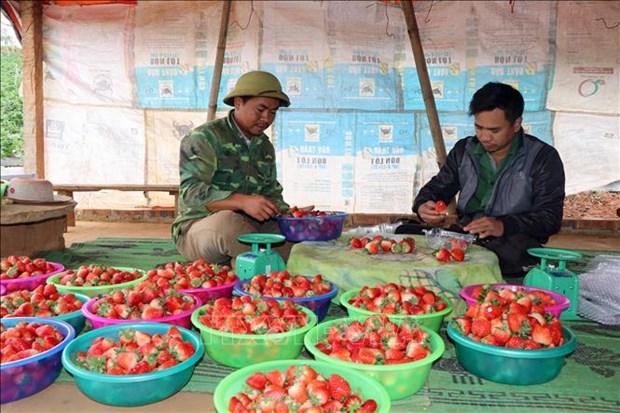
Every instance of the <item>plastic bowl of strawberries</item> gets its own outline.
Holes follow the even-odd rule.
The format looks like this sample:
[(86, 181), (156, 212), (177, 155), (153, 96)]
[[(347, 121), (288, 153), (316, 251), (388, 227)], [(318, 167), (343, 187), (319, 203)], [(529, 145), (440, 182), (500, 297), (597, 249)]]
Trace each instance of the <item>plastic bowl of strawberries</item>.
[(1, 385), (0, 402), (4, 404), (30, 396), (46, 388), (54, 382), (62, 370), (61, 357), (62, 351), (75, 336), (74, 328), (66, 322), (46, 318), (28, 317), (2, 318), (0, 330), (1, 355), (0, 368), (0, 379)]
[(193, 311), (197, 309), (202, 303), (199, 298), (190, 294), (185, 294), (171, 289), (165, 290), (158, 287), (150, 281), (147, 280), (131, 288), (116, 290), (98, 297), (91, 298), (82, 308), (84, 315), (94, 329), (115, 324), (121, 324), (132, 323), (140, 321), (166, 323), (173, 324), (187, 328), (192, 328), (190, 319)]
[(47, 284), (54, 284), (60, 292), (65, 293), (70, 292), (83, 294), (92, 297), (107, 293), (115, 289), (131, 287), (145, 280), (146, 276), (145, 272), (139, 269), (127, 267), (117, 267), (94, 264), (80, 266), (76, 270), (71, 269), (61, 272), (47, 279)]
[(303, 348), (303, 337), (317, 322), (317, 317), (311, 310), (288, 301), (280, 301), (242, 296), (229, 298), (220, 298), (206, 304), (192, 314), (192, 323), (200, 332), (208, 355), (217, 362), (232, 367), (244, 367), (258, 362), (287, 359), (293, 359), (299, 356)]
[(390, 320), (394, 321), (411, 318), (417, 321), (420, 325), (425, 326), (435, 332), (439, 332), (444, 318), (454, 309), (451, 300), (422, 286), (408, 287), (393, 283), (388, 283), (370, 287), (366, 286), (359, 289), (348, 290), (340, 296), (340, 302), (347, 310), (349, 316), (368, 316), (378, 314), (386, 315)]
[(438, 334), (426, 327), (421, 326), (414, 320), (410, 318), (395, 321), (391, 321), (383, 315), (375, 315), (368, 317), (352, 317), (333, 320), (321, 323), (309, 331), (304, 338), (305, 348), (319, 361), (323, 361), (333, 365), (354, 370), (374, 379), (382, 384), (393, 401), (411, 396), (422, 388), (430, 372), (433, 362), (440, 358), (445, 349), (444, 342)]
[(561, 313), (570, 306), (570, 300), (565, 296), (556, 292), (536, 287), (521, 285), (498, 283), (500, 284), (479, 284), (469, 285), (461, 289), (459, 293), (469, 306), (477, 302), (483, 302), (490, 291), (493, 291), (492, 298), (497, 294), (502, 300), (530, 302), (534, 305), (539, 305), (543, 307), (545, 311), (550, 313), (556, 317), (560, 317)]
[(85, 318), (80, 308), (89, 300), (89, 297), (81, 294), (68, 293), (64, 294), (59, 293), (54, 285), (48, 284), (45, 285), (40, 285), (31, 291), (27, 290), (14, 291), (14, 292), (4, 295), (0, 299), (0, 317), (32, 317), (51, 318), (58, 321), (64, 321), (70, 324), (78, 335), (85, 325)]
[(336, 239), (341, 235), (345, 221), (348, 215), (347, 213), (338, 211), (320, 211), (318, 210), (306, 211), (297, 207), (291, 207), (289, 211), (283, 215), (276, 216), (276, 218), (282, 233), (288, 241), (294, 242), (309, 241), (324, 241)]
[(157, 268), (147, 271), (147, 278), (162, 288), (173, 288), (181, 292), (191, 294), (196, 296), (204, 303), (220, 297), (230, 297), (233, 289), (238, 279), (230, 267), (226, 265), (210, 264), (202, 258), (188, 263), (171, 262), (157, 266)]
[(6, 289), (5, 293), (21, 290), (32, 290), (39, 285), (44, 284), (48, 278), (64, 270), (64, 264), (48, 261), (43, 258), (38, 258), (32, 259), (26, 256), (13, 256), (15, 255), (0, 259), (0, 284)]
[(455, 318), (448, 326), (447, 335), (453, 340), (458, 361), (468, 371), (487, 380), (506, 384), (525, 385), (544, 383), (554, 379), (560, 372), (565, 363), (565, 358), (576, 349), (576, 336), (567, 328), (563, 326), (558, 318), (547, 312), (541, 307), (515, 301), (501, 301), (488, 294), (483, 302), (470, 305), (463, 316)]
[(251, 411), (262, 411), (260, 406), (275, 400), (274, 411), (278, 411), (278, 405), (287, 406), (281, 411), (301, 411), (300, 407), (305, 404), (308, 408), (319, 407), (316, 411), (334, 411), (369, 413), (387, 413), (391, 411), (391, 401), (385, 389), (375, 380), (353, 370), (327, 363), (311, 360), (283, 360), (259, 363), (233, 372), (224, 378), (216, 387), (213, 398), (216, 410), (220, 412)]
[(178, 392), (190, 380), (196, 364), (201, 360), (204, 353), (204, 347), (198, 334), (182, 327), (159, 323), (132, 323), (105, 327), (80, 335), (67, 346), (62, 355), (62, 363), (66, 370), (71, 373), (80, 391), (93, 400), (108, 405), (129, 407), (150, 404), (164, 399)]
[(256, 297), (281, 301), (289, 300), (312, 310), (316, 314), (319, 323), (323, 320), (327, 314), (332, 299), (338, 292), (338, 288), (333, 284), (325, 279), (319, 274), (311, 277), (307, 277), (300, 275), (292, 275), (287, 271), (277, 271), (267, 274), (254, 275), (250, 280), (239, 280), (233, 290), (235, 294), (240, 296), (247, 295)]

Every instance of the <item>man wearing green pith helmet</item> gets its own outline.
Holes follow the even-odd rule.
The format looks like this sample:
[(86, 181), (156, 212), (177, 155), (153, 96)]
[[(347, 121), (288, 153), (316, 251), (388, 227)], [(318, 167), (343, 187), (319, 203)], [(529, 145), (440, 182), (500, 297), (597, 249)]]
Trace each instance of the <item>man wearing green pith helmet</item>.
[[(273, 123), (278, 108), (290, 106), (289, 98), (283, 91), (277, 78), (268, 72), (253, 71), (240, 76), (233, 90), (223, 99), (226, 104), (234, 107), (225, 118), (208, 122), (194, 129), (182, 139), (180, 151), (180, 191), (178, 214), (172, 226), (172, 235), (178, 250), (182, 255), (191, 260), (202, 258), (212, 263), (227, 263), (240, 253), (248, 250), (248, 246), (238, 242), (237, 237), (242, 234), (259, 232), (279, 233), (277, 222), (272, 218), (289, 207), (282, 197), (282, 187), (276, 177), (275, 150), (264, 131)], [(289, 246), (285, 244), (277, 249), (284, 259), (288, 257)]]

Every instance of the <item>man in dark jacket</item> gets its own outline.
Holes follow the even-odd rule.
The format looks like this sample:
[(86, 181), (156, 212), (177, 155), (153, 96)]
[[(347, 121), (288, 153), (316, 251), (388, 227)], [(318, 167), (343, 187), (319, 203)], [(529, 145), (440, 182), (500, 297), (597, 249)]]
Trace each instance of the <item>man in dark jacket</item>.
[(435, 226), (446, 225), (446, 214), (435, 210), (437, 200), (447, 202), (458, 193), (457, 211), (459, 223), (464, 231), (478, 235), (480, 244), (498, 255), (502, 272), (505, 276), (522, 276), (527, 266), (537, 263), (535, 259), (527, 254), (527, 248), (539, 246), (560, 230), (562, 220), (565, 180), (562, 161), (554, 148), (535, 137), (524, 133), (521, 126), (524, 103), (521, 93), (509, 85), (492, 82), (485, 85), (474, 94), (469, 107), (469, 114), (474, 116), (476, 135), (459, 140), (449, 153), (446, 162), (437, 174), (419, 192), (414, 202), (413, 211), (426, 223)]

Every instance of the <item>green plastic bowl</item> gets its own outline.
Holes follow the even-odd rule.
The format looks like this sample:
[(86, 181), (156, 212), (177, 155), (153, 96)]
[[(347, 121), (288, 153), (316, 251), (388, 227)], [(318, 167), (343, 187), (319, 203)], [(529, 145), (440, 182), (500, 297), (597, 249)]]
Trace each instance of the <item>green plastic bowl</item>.
[(266, 372), (274, 370), (284, 371), (292, 365), (308, 365), (321, 374), (327, 376), (334, 374), (339, 374), (349, 382), (352, 392), (360, 396), (363, 400), (370, 399), (374, 399), (377, 403), (378, 408), (377, 413), (389, 413), (391, 410), (391, 402), (388, 394), (384, 388), (375, 380), (365, 375), (353, 370), (339, 366), (322, 362), (311, 360), (278, 360), (256, 364), (233, 372), (224, 378), (216, 387), (213, 398), (216, 410), (221, 413), (228, 412), (228, 408), (229, 400), (243, 389), (245, 381), (250, 375), (256, 372)]
[(180, 391), (190, 379), (194, 371), (194, 367), (201, 359), (204, 353), (204, 347), (199, 337), (196, 333), (182, 327), (177, 326), (184, 340), (192, 343), (195, 353), (188, 359), (172, 367), (162, 370), (144, 374), (130, 375), (113, 375), (98, 373), (86, 370), (78, 366), (74, 361), (76, 352), (87, 350), (95, 338), (102, 336), (119, 341), (118, 330), (130, 328), (151, 334), (167, 332), (172, 326), (170, 324), (141, 322), (135, 323), (115, 325), (94, 330), (77, 337), (65, 348), (62, 354), (62, 364), (67, 371), (72, 374), (78, 388), (88, 397), (100, 403), (115, 406), (123, 406), (127, 407), (144, 405), (160, 401)]
[(64, 271), (47, 279), (47, 284), (54, 284), (59, 292), (60, 293), (67, 293), (69, 292), (83, 294), (91, 298), (103, 294), (107, 293), (113, 290), (132, 287), (147, 279), (147, 275), (145, 271), (137, 268), (111, 266), (114, 268), (123, 271), (133, 272), (137, 271), (143, 274), (142, 276), (134, 280), (123, 283), (106, 285), (85, 287), (83, 286), (66, 286), (59, 283), (60, 279), (64, 273)]
[[(425, 383), (430, 372), (433, 362), (441, 357), (445, 349), (445, 345), (441, 337), (429, 328), (422, 326), (422, 330), (429, 332), (431, 352), (426, 358), (411, 363), (380, 365), (370, 365), (344, 361), (321, 352), (315, 345), (327, 336), (328, 329), (334, 324), (358, 320), (362, 322), (368, 317), (348, 317), (321, 323), (309, 331), (304, 338), (304, 342), (307, 349), (317, 360), (326, 362), (332, 365), (357, 371), (380, 382), (386, 390), (391, 400), (398, 400), (411, 396), (421, 389)], [(396, 324), (400, 324), (400, 320), (392, 320)]]
[(449, 337), (454, 341), (457, 358), (459, 362), (466, 370), (479, 377), (495, 382), (516, 385), (527, 385), (544, 383), (554, 379), (560, 372), (565, 363), (565, 357), (576, 349), (576, 337), (568, 328), (563, 327), (563, 331), (565, 342), (562, 346), (546, 349), (533, 350), (515, 349), (489, 345), (471, 339), (461, 334), (453, 325), (449, 323), (447, 332)]
[(217, 330), (206, 326), (199, 321), (199, 317), (204, 314), (206, 305), (197, 309), (191, 316), (192, 323), (200, 332), (207, 354), (215, 361), (224, 365), (238, 368), (266, 361), (293, 359), (297, 358), (303, 349), (304, 342), (303, 337), (311, 328), (317, 324), (317, 316), (310, 310), (296, 304), (297, 309), (304, 311), (308, 316), (308, 321), (306, 325), (300, 328), (283, 333), (258, 335), (250, 334), (236, 334)]
[(448, 306), (444, 309), (437, 312), (427, 314), (415, 315), (398, 315), (374, 312), (353, 306), (348, 301), (357, 295), (361, 289), (353, 289), (345, 292), (340, 296), (340, 302), (347, 310), (349, 316), (352, 317), (362, 316), (366, 317), (373, 315), (382, 314), (386, 316), (393, 322), (401, 321), (406, 318), (410, 318), (415, 320), (422, 326), (424, 326), (435, 332), (439, 332), (444, 318), (446, 316), (453, 310), (453, 306), (451, 300), (440, 294), (438, 294)]

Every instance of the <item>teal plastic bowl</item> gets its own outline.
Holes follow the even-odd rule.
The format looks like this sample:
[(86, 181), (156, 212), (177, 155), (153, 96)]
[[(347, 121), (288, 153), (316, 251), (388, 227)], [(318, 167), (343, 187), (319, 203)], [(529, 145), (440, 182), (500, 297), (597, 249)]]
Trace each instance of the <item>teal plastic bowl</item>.
[[(330, 327), (335, 324), (357, 320), (362, 322), (368, 317), (349, 317), (323, 322), (309, 331), (304, 338), (304, 342), (307, 349), (317, 360), (325, 362), (331, 365), (353, 370), (376, 380), (384, 386), (391, 400), (398, 400), (411, 396), (421, 389), (425, 383), (430, 372), (433, 362), (441, 357), (445, 350), (445, 345), (442, 339), (438, 334), (427, 327), (421, 326), (421, 329), (429, 333), (431, 353), (425, 358), (414, 362), (398, 364), (378, 365), (371, 365), (345, 361), (328, 355), (319, 350), (315, 345), (325, 338)], [(403, 321), (391, 320), (395, 324), (399, 324)]]
[(83, 369), (75, 363), (75, 356), (78, 352), (87, 350), (95, 338), (103, 336), (119, 341), (118, 331), (124, 329), (133, 329), (151, 334), (164, 334), (173, 326), (169, 324), (140, 322), (108, 326), (94, 330), (77, 337), (65, 348), (62, 354), (62, 364), (67, 371), (72, 374), (77, 386), (85, 395), (93, 400), (107, 405), (128, 407), (144, 405), (160, 401), (171, 396), (181, 390), (190, 379), (193, 373), (195, 365), (200, 361), (204, 353), (204, 347), (199, 336), (195, 333), (185, 328), (177, 326), (185, 341), (190, 341), (196, 352), (188, 359), (172, 367), (159, 371), (144, 374), (130, 375), (113, 375), (97, 373)]
[(449, 337), (453, 340), (458, 361), (466, 370), (475, 375), (494, 382), (516, 385), (527, 385), (544, 383), (552, 380), (557, 377), (565, 363), (565, 357), (575, 350), (577, 342), (574, 334), (567, 328), (563, 326), (563, 331), (565, 342), (562, 346), (547, 349), (531, 350), (505, 348), (486, 344), (473, 340), (463, 335), (450, 322), (447, 332)]
[[(52, 319), (66, 322), (73, 326), (76, 336), (80, 334), (83, 329), (85, 325), (85, 317), (81, 309), (68, 313), (53, 317)], [(86, 295), (77, 293), (74, 293), (75, 297), (84, 304), (91, 298)]]
[(389, 413), (391, 410), (391, 402), (389, 396), (384, 388), (375, 380), (360, 373), (353, 370), (327, 363), (310, 360), (278, 360), (251, 365), (239, 370), (233, 372), (224, 378), (218, 385), (215, 390), (213, 398), (216, 410), (221, 413), (228, 412), (228, 408), (229, 400), (243, 389), (245, 381), (250, 375), (256, 372), (268, 372), (274, 370), (286, 371), (286, 369), (292, 365), (307, 365), (311, 367), (323, 376), (328, 376), (332, 374), (338, 374), (348, 381), (351, 387), (352, 392), (360, 396), (363, 400), (374, 399), (377, 403), (378, 408), (376, 413)]
[(405, 318), (410, 318), (415, 320), (422, 326), (428, 327), (430, 329), (435, 332), (439, 332), (442, 324), (445, 317), (452, 312), (453, 308), (452, 301), (445, 296), (440, 294), (438, 294), (448, 306), (444, 309), (433, 313), (412, 315), (395, 314), (379, 313), (356, 307), (349, 303), (349, 300), (358, 295), (360, 290), (359, 288), (347, 291), (340, 296), (340, 304), (345, 307), (349, 316), (354, 317), (362, 316), (367, 317), (373, 315), (382, 314), (388, 317), (391, 321), (396, 323), (403, 320)]

